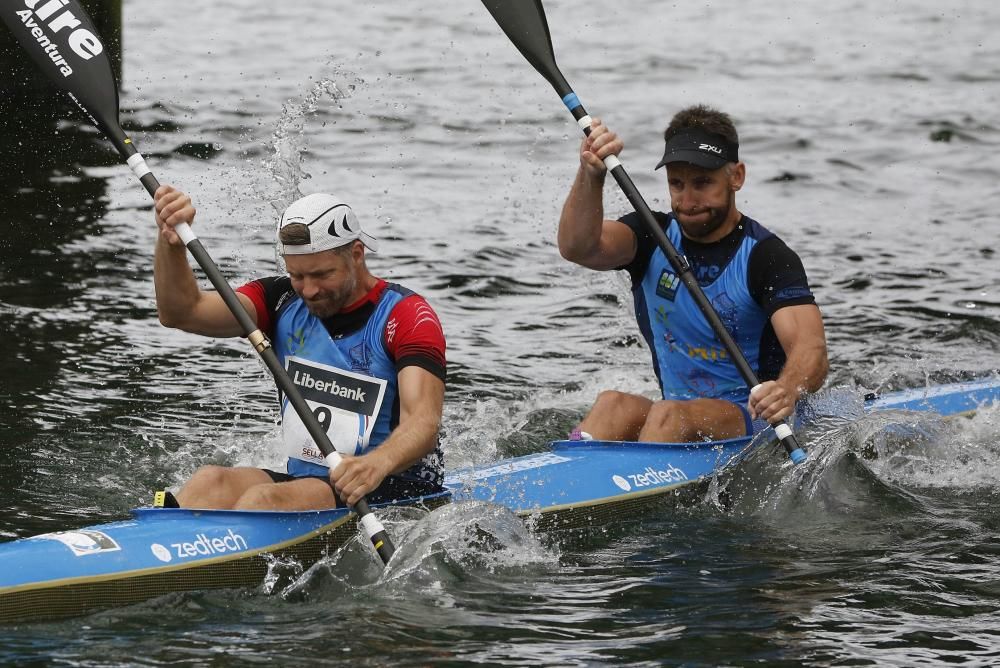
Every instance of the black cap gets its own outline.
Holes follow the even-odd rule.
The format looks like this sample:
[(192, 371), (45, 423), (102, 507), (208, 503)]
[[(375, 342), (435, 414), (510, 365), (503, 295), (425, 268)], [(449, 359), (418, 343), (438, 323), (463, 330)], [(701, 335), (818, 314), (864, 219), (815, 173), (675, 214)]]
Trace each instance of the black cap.
[(666, 141), (663, 157), (657, 165), (656, 170), (667, 164), (677, 162), (686, 162), (706, 169), (715, 170), (730, 162), (738, 162), (738, 144), (731, 142), (721, 135), (709, 132), (700, 128), (683, 128)]

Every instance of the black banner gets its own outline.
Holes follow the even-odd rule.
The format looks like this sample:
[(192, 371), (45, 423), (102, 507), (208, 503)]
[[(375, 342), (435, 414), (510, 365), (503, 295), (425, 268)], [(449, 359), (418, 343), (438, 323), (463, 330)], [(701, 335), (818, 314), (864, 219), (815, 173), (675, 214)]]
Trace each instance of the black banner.
[(293, 360), (288, 360), (288, 372), (304, 399), (317, 402), (351, 412), (374, 416), (376, 411), (382, 385), (376, 381), (369, 381), (345, 373), (318, 367)]

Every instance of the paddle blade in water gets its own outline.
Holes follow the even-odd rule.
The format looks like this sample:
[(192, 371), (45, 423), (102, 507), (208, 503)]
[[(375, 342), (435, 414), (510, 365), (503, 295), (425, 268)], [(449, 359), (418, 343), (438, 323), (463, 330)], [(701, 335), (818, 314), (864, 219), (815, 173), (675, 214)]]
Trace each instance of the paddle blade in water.
[(105, 48), (92, 22), (77, 0), (0, 0), (0, 16), (23, 48), (23, 53), (40, 67), (51, 81), (70, 96), (104, 133), (117, 143), (126, 139), (118, 124), (118, 90)]
[(561, 98), (573, 91), (559, 70), (556, 63), (544, 9), (540, 0), (483, 0), (484, 5), (510, 40), (535, 69), (555, 88)]

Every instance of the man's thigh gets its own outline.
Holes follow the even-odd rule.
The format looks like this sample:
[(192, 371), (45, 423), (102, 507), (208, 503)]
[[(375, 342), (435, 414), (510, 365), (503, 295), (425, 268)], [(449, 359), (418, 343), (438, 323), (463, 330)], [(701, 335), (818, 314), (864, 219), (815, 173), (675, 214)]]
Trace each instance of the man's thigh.
[(747, 433), (747, 416), (740, 407), (728, 401), (716, 399), (692, 399), (688, 400), (667, 400), (655, 402), (639, 436), (641, 441), (694, 442), (706, 439), (718, 440), (742, 436)]
[(637, 440), (654, 402), (643, 396), (612, 390), (600, 392), (597, 400), (585, 418), (578, 427), (598, 440)]
[(269, 483), (271, 478), (261, 469), (246, 467), (229, 467), (209, 465), (199, 468), (175, 496), (182, 507), (231, 509), (247, 491), (257, 485)]
[(692, 440), (705, 437), (717, 440), (739, 437), (747, 434), (748, 422), (746, 413), (737, 405), (727, 400), (711, 399), (694, 399), (683, 402), (683, 409), (687, 415), (686, 422), (692, 426), (697, 432), (691, 435)]
[(275, 510), (315, 510), (332, 508), (338, 504), (332, 488), (327, 480), (320, 478), (298, 478), (280, 482), (272, 482), (269, 477), (267, 483), (253, 486), (242, 496), (237, 505), (238, 509)]

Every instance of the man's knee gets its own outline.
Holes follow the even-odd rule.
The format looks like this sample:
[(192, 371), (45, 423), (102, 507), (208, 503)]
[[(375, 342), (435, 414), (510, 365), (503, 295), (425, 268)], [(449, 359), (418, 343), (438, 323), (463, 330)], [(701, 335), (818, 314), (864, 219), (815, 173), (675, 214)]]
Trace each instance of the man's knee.
[(283, 511), (324, 509), (336, 507), (337, 502), (332, 489), (325, 481), (317, 478), (304, 478), (289, 482), (256, 484), (246, 489), (234, 505), (234, 509), (243, 510), (279, 510)]
[(603, 390), (598, 395), (592, 410), (611, 411), (620, 411), (632, 407), (635, 403), (636, 397), (630, 394), (614, 390)]
[(706, 439), (724, 439), (742, 435), (744, 431), (743, 418), (739, 408), (726, 402), (702, 400), (683, 401), (675, 400), (662, 400), (654, 403), (650, 410), (641, 433), (644, 440), (663, 440), (681, 442), (691, 442)]
[(662, 400), (654, 403), (650, 410), (641, 432), (643, 440), (651, 440), (667, 442), (689, 442), (699, 440), (703, 437), (701, 426), (692, 409), (689, 402), (674, 400)]
[(215, 465), (206, 465), (197, 469), (190, 479), (188, 485), (194, 485), (203, 486), (207, 488), (213, 488), (225, 484), (232, 470), (227, 467)]
[(212, 465), (206, 465), (198, 469), (176, 495), (177, 502), (183, 507), (193, 507), (226, 509), (231, 508), (241, 495), (250, 485), (265, 481), (266, 477), (261, 480), (257, 479), (267, 474), (258, 475), (255, 471)]
[(244, 491), (234, 505), (234, 509), (241, 510), (261, 510), (281, 508), (285, 504), (285, 496), (277, 483), (261, 483), (253, 486)]
[(653, 403), (648, 412), (645, 423), (647, 427), (654, 428), (661, 430), (667, 430), (674, 431), (683, 424), (684, 419), (682, 406), (680, 402), (673, 400), (662, 400)]
[(612, 440), (635, 440), (646, 418), (647, 413), (652, 402), (644, 397), (613, 390), (605, 390), (599, 394), (593, 406), (579, 427), (597, 439)]

